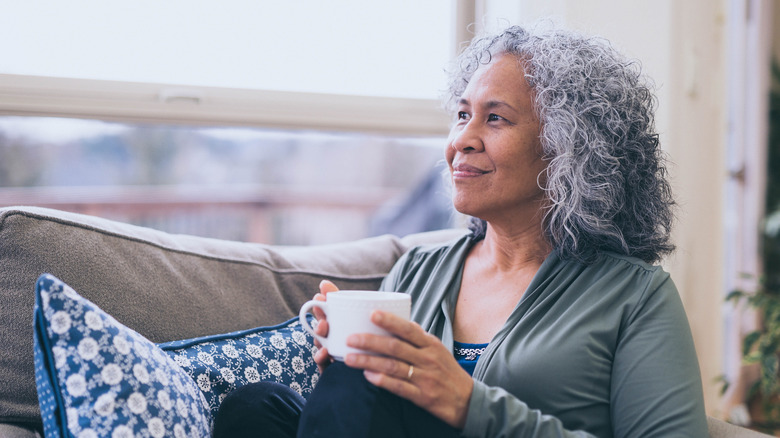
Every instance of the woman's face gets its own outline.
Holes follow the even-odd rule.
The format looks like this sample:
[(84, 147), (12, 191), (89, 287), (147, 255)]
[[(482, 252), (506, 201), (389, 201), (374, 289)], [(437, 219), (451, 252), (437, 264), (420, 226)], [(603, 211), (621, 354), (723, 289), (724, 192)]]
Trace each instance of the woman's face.
[(504, 55), (493, 58), (492, 62), (477, 69), (459, 100), (455, 123), (451, 130), (445, 154), (450, 170), (453, 186), (453, 202), (456, 209), (463, 213), (489, 221), (505, 219), (515, 221), (524, 217), (529, 219), (538, 213), (545, 192), (538, 186), (545, 181), (539, 176), (547, 166), (541, 157), (540, 123), (533, 109), (532, 90), (525, 80), (522, 66), (514, 56)]

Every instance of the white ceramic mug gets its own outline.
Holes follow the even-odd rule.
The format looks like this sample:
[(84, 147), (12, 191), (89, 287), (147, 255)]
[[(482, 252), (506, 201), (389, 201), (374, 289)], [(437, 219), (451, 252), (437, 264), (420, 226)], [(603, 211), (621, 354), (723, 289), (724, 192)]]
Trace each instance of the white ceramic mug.
[[(313, 335), (328, 351), (333, 358), (343, 361), (346, 354), (355, 352), (362, 353), (368, 352), (346, 346), (346, 339), (353, 333), (366, 333), (382, 335), (390, 335), (387, 331), (380, 328), (370, 321), (370, 315), (375, 310), (381, 310), (394, 314), (407, 320), (410, 319), (411, 297), (405, 293), (347, 290), (327, 293), (325, 301), (313, 300), (306, 302), (300, 309), (299, 318), (303, 328)], [(305, 315), (312, 307), (318, 307), (325, 313), (329, 328), (328, 336), (324, 337), (317, 335), (309, 324)]]

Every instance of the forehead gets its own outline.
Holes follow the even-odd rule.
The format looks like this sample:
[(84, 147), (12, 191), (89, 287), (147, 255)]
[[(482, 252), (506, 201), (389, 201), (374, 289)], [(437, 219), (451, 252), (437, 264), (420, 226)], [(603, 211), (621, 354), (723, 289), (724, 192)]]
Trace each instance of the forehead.
[(491, 62), (480, 66), (472, 76), (461, 97), (465, 101), (471, 102), (485, 99), (490, 100), (500, 100), (531, 105), (533, 91), (525, 77), (525, 71), (521, 60), (511, 54), (502, 54), (494, 57)]

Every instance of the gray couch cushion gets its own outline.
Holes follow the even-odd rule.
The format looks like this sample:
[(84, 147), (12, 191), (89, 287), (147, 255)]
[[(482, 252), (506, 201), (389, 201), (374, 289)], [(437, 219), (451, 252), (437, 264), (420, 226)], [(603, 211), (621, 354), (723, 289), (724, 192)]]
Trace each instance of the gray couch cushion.
[(765, 434), (741, 427), (731, 424), (713, 417), (708, 417), (707, 419), (709, 436), (711, 438), (768, 438), (771, 436)]
[(415, 239), (439, 241), (452, 237), (451, 233), (437, 233), (401, 240), (389, 235), (348, 243), (308, 247), (279, 247), (170, 234), (94, 217), (41, 208), (0, 208), (0, 364), (0, 422), (40, 423), (32, 357), (32, 316), (34, 283), (40, 274), (48, 272), (62, 279), (119, 321), (155, 342), (169, 341), (280, 323), (296, 315), (300, 305), (314, 295), (321, 279), (330, 279), (344, 289), (375, 289), (398, 257)]
[(10, 424), (4, 424), (0, 423), (0, 438), (40, 438), (41, 434), (34, 430), (29, 428), (23, 427), (18, 426)]

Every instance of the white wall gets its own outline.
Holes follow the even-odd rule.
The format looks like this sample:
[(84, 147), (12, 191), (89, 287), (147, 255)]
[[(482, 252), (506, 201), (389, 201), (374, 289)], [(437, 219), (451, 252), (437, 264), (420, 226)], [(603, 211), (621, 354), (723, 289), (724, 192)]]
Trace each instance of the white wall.
[(488, 28), (508, 22), (522, 24), (542, 18), (550, 19), (568, 28), (605, 37), (626, 54), (641, 61), (644, 69), (656, 82), (659, 105), (656, 122), (663, 147), (668, 153), (672, 164), (670, 172), (679, 208), (674, 237), (679, 250), (665, 263), (680, 291), (692, 328), (700, 361), (708, 413), (718, 415), (719, 387), (713, 380), (722, 373), (723, 330), (721, 317), (724, 288), (722, 201), (726, 175), (724, 161), (727, 135), (725, 38), (726, 30), (725, 0), (689, 0), (682, 2), (671, 0), (634, 0), (629, 2), (618, 0), (528, 0), (510, 1), (486, 0), (484, 26)]

